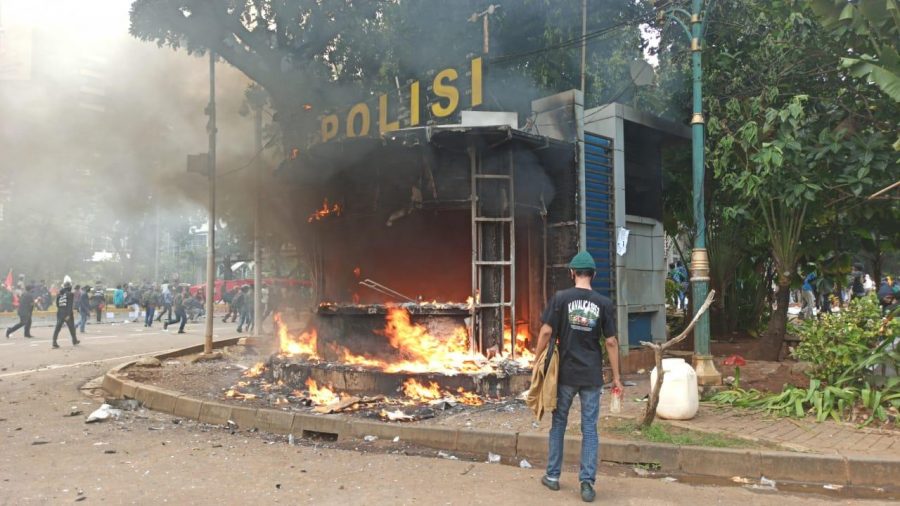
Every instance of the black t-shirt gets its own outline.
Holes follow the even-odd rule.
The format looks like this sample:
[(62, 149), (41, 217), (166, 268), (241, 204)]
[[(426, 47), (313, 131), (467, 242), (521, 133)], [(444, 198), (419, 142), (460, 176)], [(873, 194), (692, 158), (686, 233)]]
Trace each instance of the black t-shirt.
[(615, 308), (611, 300), (592, 290), (575, 287), (556, 292), (550, 300), (541, 318), (542, 323), (552, 326), (551, 347), (555, 336), (559, 337), (560, 361), (558, 383), (571, 386), (603, 386), (602, 367), (603, 349), (605, 345), (602, 340), (616, 335)]

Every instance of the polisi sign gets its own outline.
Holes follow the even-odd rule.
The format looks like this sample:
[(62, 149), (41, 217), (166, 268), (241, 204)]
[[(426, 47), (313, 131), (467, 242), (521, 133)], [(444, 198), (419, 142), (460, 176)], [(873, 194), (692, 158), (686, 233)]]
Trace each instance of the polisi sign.
[[(377, 115), (377, 126), (379, 135), (401, 128), (401, 120), (406, 128), (421, 125), (422, 103), (422, 86), (419, 80), (409, 83), (408, 94), (402, 98), (408, 100), (408, 117), (402, 118), (397, 115), (391, 116), (391, 100), (399, 100), (396, 94), (381, 94), (378, 98), (377, 109), (373, 115), (368, 102), (359, 102), (350, 107), (344, 115), (330, 114), (322, 116), (320, 120), (320, 142), (327, 142), (342, 135), (348, 138), (368, 136), (372, 130), (373, 116)], [(459, 71), (453, 68), (446, 68), (436, 73), (431, 84), (432, 98), (426, 101), (426, 112), (435, 118), (444, 118), (452, 115), (460, 109), (461, 101), (461, 81)], [(469, 83), (469, 107), (475, 107), (483, 103), (483, 64), (481, 56), (470, 60)], [(399, 109), (399, 104), (395, 104), (393, 109)]]

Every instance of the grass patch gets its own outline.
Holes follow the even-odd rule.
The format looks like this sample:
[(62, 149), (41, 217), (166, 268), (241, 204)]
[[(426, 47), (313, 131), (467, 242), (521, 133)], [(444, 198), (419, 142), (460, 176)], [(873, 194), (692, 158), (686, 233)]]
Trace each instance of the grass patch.
[(635, 439), (658, 443), (662, 443), (686, 446), (699, 446), (723, 448), (735, 448), (740, 447), (744, 448), (757, 446), (754, 442), (713, 433), (695, 431), (669, 426), (663, 423), (657, 422), (645, 429), (640, 429), (636, 422), (621, 421), (605, 428), (611, 433), (630, 439)]

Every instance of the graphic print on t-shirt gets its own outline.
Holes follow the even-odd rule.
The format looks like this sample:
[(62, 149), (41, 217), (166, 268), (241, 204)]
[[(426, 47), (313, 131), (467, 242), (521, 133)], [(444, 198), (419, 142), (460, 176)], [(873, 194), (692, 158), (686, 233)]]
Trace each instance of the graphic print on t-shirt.
[(586, 331), (591, 331), (596, 327), (600, 314), (600, 308), (594, 303), (588, 300), (580, 299), (571, 301), (568, 305), (568, 318), (570, 327), (577, 330)]

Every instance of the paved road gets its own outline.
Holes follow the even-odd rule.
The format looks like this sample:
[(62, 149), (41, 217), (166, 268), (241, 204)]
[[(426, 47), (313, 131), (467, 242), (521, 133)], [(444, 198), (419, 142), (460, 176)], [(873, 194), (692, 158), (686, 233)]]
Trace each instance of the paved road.
[[(549, 492), (537, 484), (541, 471), (502, 465), (401, 455), (402, 445), (384, 442), (354, 444), (348, 449), (332, 449), (309, 443), (290, 446), (283, 437), (229, 430), (146, 411), (125, 413), (121, 420), (87, 425), (83, 416), (97, 407), (100, 401), (85, 396), (78, 388), (130, 356), (201, 342), (201, 325), (190, 326), (186, 335), (170, 334), (136, 325), (93, 326), (76, 349), (63, 342), (60, 350), (50, 350), (48, 329), (36, 329), (34, 342), (20, 337), (0, 343), (0, 401), (0, 504), (66, 504), (81, 500), (86, 503), (129, 504), (262, 504), (281, 503), (394, 505), (484, 505), (580, 504), (572, 474), (564, 475), (562, 492)], [(692, 485), (631, 477), (628, 469), (606, 466), (600, 480), (600, 502), (630, 505), (685, 504), (715, 504), (806, 505), (860, 502), (788, 494)], [(234, 336), (234, 328), (216, 330), (221, 338)], [(64, 416), (74, 407), (85, 413), (76, 417)]]

